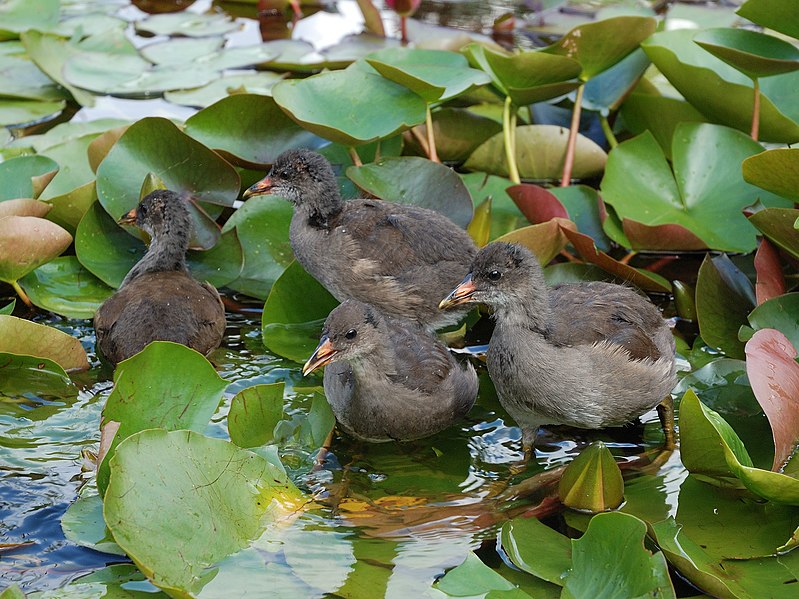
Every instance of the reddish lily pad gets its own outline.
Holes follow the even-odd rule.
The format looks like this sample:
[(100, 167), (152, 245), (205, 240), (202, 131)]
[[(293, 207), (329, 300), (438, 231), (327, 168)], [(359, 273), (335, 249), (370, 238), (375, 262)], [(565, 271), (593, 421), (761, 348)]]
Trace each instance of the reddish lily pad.
[(548, 221), (520, 228), (501, 236), (495, 240), (511, 243), (518, 243), (525, 246), (533, 252), (543, 266), (549, 263), (570, 242), (564, 233), (575, 228), (574, 222), (559, 218), (554, 218)]
[(60, 226), (41, 218), (30, 216), (8, 216), (0, 219), (0, 281), (13, 282), (59, 255), (72, 243), (72, 236)]
[(746, 345), (746, 358), (747, 374), (756, 397), (769, 420), (774, 438), (775, 452), (772, 470), (779, 472), (783, 470), (788, 461), (794, 454), (799, 444), (799, 364), (796, 360), (797, 351), (785, 335), (774, 329), (763, 329), (756, 332)]
[(68, 372), (88, 370), (89, 366), (86, 353), (78, 339), (55, 328), (7, 315), (0, 315), (0, 352), (42, 357), (54, 361)]
[(783, 295), (786, 291), (786, 284), (779, 258), (779, 255), (775, 247), (766, 239), (762, 239), (760, 243), (754, 259), (754, 264), (757, 275), (755, 288), (757, 303), (759, 305), (770, 299)]
[(52, 207), (47, 203), (32, 199), (27, 198), (19, 199), (7, 200), (0, 202), (0, 219), (9, 216), (29, 216), (42, 218), (45, 217)]

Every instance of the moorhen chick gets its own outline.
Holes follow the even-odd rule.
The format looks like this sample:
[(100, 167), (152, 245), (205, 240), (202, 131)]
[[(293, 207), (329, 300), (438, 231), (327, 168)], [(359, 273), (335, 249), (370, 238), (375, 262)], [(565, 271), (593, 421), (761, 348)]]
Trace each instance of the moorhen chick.
[(476, 247), (467, 233), (442, 214), (425, 208), (371, 199), (342, 200), (332, 166), (323, 156), (306, 148), (286, 151), (276, 158), (269, 175), (248, 189), (243, 197), (265, 194), (278, 195), (292, 202), (295, 208), (290, 227), (290, 242), (296, 258), (306, 270), (340, 301), (354, 299), (374, 305), (386, 314), (410, 319), (431, 330), (456, 323), (466, 310), (448, 313), (438, 309), (438, 300), (459, 282), (476, 252)]
[(304, 375), (326, 364), (323, 389), (339, 424), (351, 436), (368, 442), (403, 441), (417, 439), (438, 433), (464, 417), (474, 404), (478, 390), (478, 378), (470, 363), (462, 366), (439, 340), (414, 322), (381, 314), (375, 307), (353, 300), (346, 300), (329, 314), (318, 346), (303, 368)]
[(594, 429), (628, 423), (657, 405), (666, 437), (666, 448), (674, 447), (673, 418), (670, 392), (675, 384), (675, 343), (669, 327), (653, 304), (628, 287), (604, 282), (585, 282), (548, 287), (536, 256), (523, 246), (495, 241), (482, 248), (475, 258), (468, 275), (441, 303), (441, 307), (481, 303), (491, 307), (496, 324), (487, 352), (487, 366), (502, 405), (523, 429), (525, 449), (532, 448), (538, 426), (546, 424), (562, 424), (581, 428)]
[(226, 323), (223, 305), (216, 289), (208, 283), (199, 283), (190, 275), (186, 262), (186, 255), (192, 229), (192, 221), (185, 200), (176, 193), (168, 190), (156, 190), (142, 199), (139, 205), (119, 220), (119, 224), (137, 225), (151, 236), (149, 248), (140, 261), (129, 271), (118, 290), (99, 307), (94, 318), (97, 346), (105, 358), (114, 365), (141, 351), (148, 343), (158, 340), (176, 342), (192, 348), (206, 355), (221, 344)]

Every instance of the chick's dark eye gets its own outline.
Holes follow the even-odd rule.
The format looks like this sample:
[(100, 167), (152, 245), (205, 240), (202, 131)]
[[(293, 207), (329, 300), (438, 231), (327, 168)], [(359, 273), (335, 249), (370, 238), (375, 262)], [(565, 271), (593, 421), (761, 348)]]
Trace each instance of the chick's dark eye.
[(351, 329), (345, 333), (345, 338), (349, 340), (350, 340), (354, 339), (357, 335), (357, 331), (355, 329)]
[(502, 275), (502, 273), (498, 270), (493, 270), (488, 273), (488, 279), (492, 281), (496, 281), (500, 279)]

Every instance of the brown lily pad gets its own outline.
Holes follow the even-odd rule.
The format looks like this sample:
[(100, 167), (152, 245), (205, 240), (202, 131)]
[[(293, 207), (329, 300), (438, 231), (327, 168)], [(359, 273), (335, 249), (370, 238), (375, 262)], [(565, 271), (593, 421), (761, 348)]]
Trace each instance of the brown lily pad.
[(50, 205), (40, 201), (28, 198), (21, 198), (19, 199), (8, 200), (0, 202), (0, 219), (9, 216), (23, 216), (44, 217), (51, 209)]
[(0, 281), (13, 282), (61, 254), (72, 243), (72, 236), (60, 226), (44, 219), (32, 216), (8, 216), (0, 220)]
[(531, 184), (522, 184), (509, 187), (506, 192), (512, 199), (524, 216), (532, 223), (541, 223), (556, 218), (569, 219), (569, 215), (567, 210), (556, 196), (548, 190), (540, 186)]
[(67, 372), (88, 370), (89, 366), (85, 350), (78, 339), (55, 328), (8, 315), (0, 315), (0, 351), (14, 354), (35, 356), (49, 359), (57, 363)]
[(567, 219), (559, 218), (554, 218), (549, 221), (520, 228), (499, 237), (496, 241), (521, 244), (531, 250), (538, 258), (542, 265), (548, 264), (569, 242), (568, 238), (563, 234), (567, 231), (576, 231), (576, 225)]
[(782, 270), (777, 249), (764, 237), (761, 241), (754, 258), (754, 264), (757, 275), (755, 288), (757, 303), (759, 305), (768, 300), (786, 293), (786, 283)]
[(650, 226), (624, 217), (622, 221), (623, 230), (631, 245), (631, 249), (637, 250), (666, 251), (690, 251), (707, 249), (707, 244), (684, 226), (677, 224), (666, 224)]

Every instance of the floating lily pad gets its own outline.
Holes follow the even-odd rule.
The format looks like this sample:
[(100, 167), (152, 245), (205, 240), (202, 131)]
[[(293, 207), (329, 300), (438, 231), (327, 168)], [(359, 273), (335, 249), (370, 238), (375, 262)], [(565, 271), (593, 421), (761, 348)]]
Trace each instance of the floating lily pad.
[(30, 216), (8, 216), (0, 219), (0, 280), (11, 283), (19, 279), (39, 266), (51, 260), (62, 253), (72, 243), (72, 236), (65, 230), (56, 224), (41, 218)]
[(381, 199), (433, 209), (448, 217), (460, 227), (465, 228), (472, 219), (473, 205), (469, 192), (460, 177), (451, 169), (441, 164), (420, 157), (392, 157), (358, 167), (347, 168), (347, 176), (363, 190)]
[(429, 103), (445, 101), (467, 92), (476, 87), (489, 83), (489, 77), (483, 72), (469, 67), (468, 62), (463, 55), (453, 52), (398, 47), (381, 50), (368, 55), (365, 59), (375, 70), (385, 77), (408, 88), (421, 96)]
[(111, 465), (112, 477), (105, 497), (104, 516), (115, 540), (154, 584), (182, 596), (194, 596), (215, 576), (214, 564), (248, 546), (263, 530), (299, 509), (301, 494), (281, 471), (261, 457), (224, 440), (212, 439), (190, 431), (147, 430), (130, 437), (118, 449)]
[(783, 333), (795, 347), (799, 345), (799, 322), (796, 318), (799, 308), (799, 293), (795, 292), (777, 296), (757, 306), (748, 316), (749, 323), (755, 330), (766, 329), (776, 329)]
[(795, 201), (799, 201), (799, 148), (790, 148), (788, 149), (775, 149), (760, 153), (745, 159), (742, 165), (744, 180), (768, 191)]
[[(693, 43), (697, 30), (685, 29), (655, 33), (641, 45), (653, 62), (669, 81), (690, 103), (710, 120), (728, 125), (748, 133), (751, 127), (753, 88), (750, 79)], [(799, 71), (763, 79), (761, 83), (760, 140), (791, 143), (799, 140), (799, 105), (793, 101), (793, 92), (799, 84)]]
[(596, 513), (616, 509), (621, 505), (624, 499), (624, 483), (621, 472), (608, 448), (600, 441), (596, 441), (582, 451), (566, 468), (559, 483), (559, 496), (563, 504), (572, 508)]
[(50, 119), (56, 116), (64, 109), (66, 105), (65, 101), (46, 102), (30, 100), (5, 100), (0, 105), (0, 126), (15, 127), (23, 127), (27, 125)]
[(78, 188), (94, 181), (95, 176), (89, 164), (87, 157), (87, 147), (98, 135), (92, 133), (54, 145), (42, 151), (40, 155), (46, 156), (59, 164), (59, 171), (38, 198), (48, 200), (57, 196), (65, 195)]
[(350, 67), (344, 70), (324, 73), (304, 79), (283, 81), (273, 88), (273, 96), (280, 107), (305, 128), (320, 136), (348, 146), (354, 146), (386, 138), (423, 122), (425, 118), (425, 103), (423, 99), (406, 88), (382, 77)]
[(149, 117), (140, 120), (128, 128), (97, 169), (97, 192), (100, 203), (114, 219), (118, 219), (138, 204), (141, 185), (148, 173), (156, 173), (170, 190), (189, 194), (198, 201), (225, 206), (232, 205), (239, 193), (240, 183), (238, 175), (232, 166), (212, 151), (182, 132), (172, 123), (166, 119), (158, 117)]
[(274, 428), (283, 417), (283, 399), (284, 383), (280, 383), (256, 385), (242, 390), (233, 397), (227, 421), (231, 441), (240, 447), (246, 448), (262, 446), (274, 441)]
[[(523, 125), (516, 129), (516, 160), (520, 175), (523, 179), (534, 180), (552, 180), (561, 177), (569, 130), (553, 125)], [(477, 148), (464, 165), (466, 169), (486, 172), (505, 177), (509, 174), (504, 149), (504, 134), (498, 133)], [(580, 179), (593, 177), (602, 173), (608, 156), (597, 144), (586, 137), (578, 134), (576, 145), (573, 177)]]
[(83, 266), (107, 285), (117, 288), (133, 265), (144, 256), (145, 248), (143, 243), (125, 232), (105, 211), (99, 203), (93, 203), (78, 225), (75, 237), (75, 251), (78, 259)]
[(330, 312), (338, 303), (328, 291), (304, 270), (300, 264), (295, 261), (290, 264), (274, 285), (265, 304), (262, 319), (262, 329), (264, 344), (270, 351), (303, 364), (310, 356), (318, 342), (324, 320)]
[(286, 150), (301, 147), (317, 148), (323, 141), (315, 135), (301, 128), (280, 109), (272, 98), (250, 94), (237, 94), (226, 98), (198, 112), (186, 121), (184, 131), (190, 136), (216, 151), (235, 164), (251, 168), (262, 168), (273, 163), (276, 157)]
[(97, 475), (98, 487), (103, 495), (108, 484), (109, 462), (119, 444), (128, 437), (140, 431), (151, 428), (204, 431), (221, 400), (228, 382), (219, 376), (206, 358), (194, 350), (176, 343), (157, 341), (146, 346), (144, 350), (119, 364), (114, 372), (114, 387), (102, 412), (101, 428), (106, 429), (110, 422), (120, 424), (112, 439), (104, 440), (105, 454), (99, 456), (100, 463)]
[(516, 518), (503, 525), (500, 537), (503, 550), (514, 565), (524, 571), (549, 582), (562, 586), (565, 574), (570, 570), (572, 563), (572, 545), (569, 539), (542, 523), (536, 518)]
[(248, 200), (228, 220), (223, 228), (223, 234), (235, 228), (244, 253), (244, 266), (238, 278), (228, 284), (230, 288), (260, 299), (265, 299), (275, 281), (294, 258), (288, 239), (289, 224), (293, 213), (293, 208), (289, 202), (274, 196), (258, 196)]
[[(648, 132), (620, 144), (610, 153), (601, 187), (602, 199), (614, 207), (618, 217), (650, 226), (666, 224), (679, 224), (715, 250), (749, 252), (756, 247), (756, 231), (740, 211), (751, 203), (758, 194), (766, 205), (784, 205), (786, 200), (765, 192), (759, 192), (743, 180), (739, 165), (744, 158), (762, 151), (762, 147), (743, 133), (715, 125), (694, 123), (684, 123), (677, 126), (672, 143), (673, 172), (655, 138)], [(723, 228), (714, 225), (721, 221), (726, 222)], [(624, 230), (628, 237), (636, 231)]]
[(103, 501), (99, 495), (86, 495), (75, 500), (69, 507), (62, 517), (61, 526), (66, 538), (76, 544), (105, 553), (125, 556), (124, 551), (114, 542), (110, 532), (105, 525), (103, 517)]
[(218, 13), (197, 14), (193, 12), (183, 11), (178, 13), (153, 15), (149, 16), (145, 19), (136, 22), (135, 27), (137, 31), (149, 33), (155, 35), (163, 35), (167, 36), (180, 35), (190, 37), (203, 37), (224, 35), (239, 29), (239, 25), (226, 15)]
[(225, 41), (224, 37), (203, 37), (199, 38), (185, 37), (179, 37), (153, 43), (140, 48), (141, 55), (147, 60), (154, 64), (167, 65), (176, 65), (190, 63), (203, 57), (213, 54), (224, 47)]
[[(492, 597), (505, 597), (505, 595), (494, 595), (499, 591), (515, 591), (517, 587), (498, 573), (484, 564), (474, 553), (470, 552), (463, 563), (450, 571), (436, 583), (435, 588), (449, 596), (460, 597), (472, 596), (476, 593)], [(512, 595), (507, 599), (519, 599), (519, 595)]]
[[(74, 5), (77, 15), (63, 20), (47, 31), (68, 38), (75, 36), (81, 37), (90, 32), (100, 32), (112, 30), (125, 30), (129, 24), (126, 20), (111, 16), (111, 14), (102, 14), (101, 9), (106, 8), (107, 13), (115, 12), (113, 2), (109, 2), (107, 7), (99, 6), (95, 3), (91, 5), (91, 12), (80, 14), (83, 7), (79, 4)], [(67, 16), (71, 5), (62, 5), (63, 16)]]
[(72, 382), (62, 367), (54, 361), (46, 358), (4, 352), (0, 352), (0, 397), (9, 397), (13, 398), (34, 395), (41, 398), (52, 398), (60, 400), (71, 397), (77, 397), (78, 389)]
[(97, 198), (95, 181), (93, 180), (65, 194), (48, 198), (47, 203), (51, 209), (47, 214), (47, 219), (61, 226), (74, 236), (78, 225), (83, 217)]
[(703, 31), (694, 37), (694, 41), (707, 51), (743, 73), (752, 79), (771, 76), (794, 71), (799, 69), (799, 48), (778, 38), (759, 32), (744, 29), (724, 28), (715, 28)]
[(12, 39), (16, 37), (15, 33), (20, 33), (32, 29), (41, 29), (46, 30), (55, 26), (58, 22), (60, 14), (60, 0), (42, 0), (34, 4), (25, 0), (8, 0), (0, 6), (0, 39)]
[(613, 66), (633, 51), (656, 30), (657, 22), (653, 17), (620, 16), (577, 26), (566, 34), (556, 43), (541, 51), (561, 55), (577, 60), (582, 65), (581, 80), (587, 81)]
[(77, 103), (83, 106), (94, 106), (95, 98), (93, 94), (71, 85), (63, 75), (63, 69), (67, 59), (71, 56), (77, 55), (80, 51), (74, 43), (63, 38), (30, 29), (20, 35), (28, 55), (35, 64), (54, 81), (68, 90)]
[(0, 352), (11, 353), (46, 358), (55, 362), (67, 372), (88, 370), (89, 366), (86, 353), (78, 339), (55, 328), (7, 315), (0, 315)]
[(0, 92), (0, 97), (7, 99), (49, 101), (55, 101), (64, 100), (70, 97), (68, 93), (56, 84), (30, 61), (16, 56), (0, 56), (0, 74), (5, 82)]
[(191, 89), (165, 92), (164, 98), (171, 103), (187, 106), (200, 107), (207, 107), (231, 95), (240, 93), (264, 95), (271, 95), (271, 90), (273, 86), (285, 78), (283, 74), (267, 72), (240, 74), (227, 74), (204, 86)]
[(100, 134), (110, 129), (129, 124), (128, 121), (112, 118), (104, 118), (85, 122), (76, 122), (72, 121), (58, 124), (43, 134), (29, 135), (15, 141), (16, 143), (32, 148), (38, 153), (43, 152), (49, 148), (80, 137), (91, 134)]

